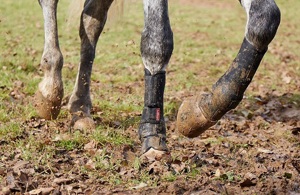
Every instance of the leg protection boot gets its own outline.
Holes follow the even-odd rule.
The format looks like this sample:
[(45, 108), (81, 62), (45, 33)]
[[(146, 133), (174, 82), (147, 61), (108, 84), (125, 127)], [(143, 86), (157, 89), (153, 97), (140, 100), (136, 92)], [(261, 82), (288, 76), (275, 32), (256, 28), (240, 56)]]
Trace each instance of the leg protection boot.
[(145, 86), (144, 107), (142, 117), (138, 133), (139, 133), (139, 138), (142, 143), (142, 153), (146, 152), (151, 148), (162, 151), (167, 151), (166, 140), (166, 131), (164, 118), (163, 105), (163, 99), (165, 83), (166, 78), (165, 71), (159, 72), (153, 75), (145, 68)]

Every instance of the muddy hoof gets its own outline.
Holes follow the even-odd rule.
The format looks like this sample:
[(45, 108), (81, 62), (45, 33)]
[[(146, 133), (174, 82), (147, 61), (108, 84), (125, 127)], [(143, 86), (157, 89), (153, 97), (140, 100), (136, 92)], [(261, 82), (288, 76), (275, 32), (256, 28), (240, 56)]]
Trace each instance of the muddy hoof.
[(200, 103), (202, 98), (206, 98), (205, 97), (204, 95), (199, 95), (197, 96), (191, 97), (184, 100), (179, 109), (177, 116), (177, 131), (181, 133), (183, 135), (190, 138), (196, 137), (203, 133), (205, 130), (212, 126), (216, 123), (216, 121), (212, 121), (207, 119), (204, 115), (204, 113), (199, 104)]
[[(164, 133), (162, 133), (158, 134), (157, 132), (145, 131), (144, 130), (144, 134), (141, 133), (142, 137), (140, 139), (142, 143), (142, 146), (141, 151), (143, 154), (147, 152), (151, 149), (153, 149), (161, 151), (168, 151), (167, 145), (166, 142), (166, 137)], [(150, 130), (155, 131), (158, 129), (154, 128), (158, 125), (156, 124), (151, 124), (147, 123), (143, 125), (148, 125), (154, 127), (153, 129), (147, 129)], [(150, 133), (150, 135), (145, 134), (147, 133)], [(142, 127), (146, 127), (148, 126), (144, 126)], [(143, 131), (139, 131), (141, 132)]]
[(37, 113), (40, 117), (48, 120), (55, 119), (56, 119), (59, 114), (61, 107), (61, 101), (62, 99), (63, 98), (59, 97), (55, 100), (51, 101), (51, 100), (43, 96), (41, 92), (38, 90), (35, 94), (34, 98), (35, 106)]
[(95, 124), (92, 118), (90, 117), (81, 117), (75, 116), (77, 117), (73, 117), (73, 119), (71, 125), (74, 129), (84, 131), (94, 130), (95, 128)]

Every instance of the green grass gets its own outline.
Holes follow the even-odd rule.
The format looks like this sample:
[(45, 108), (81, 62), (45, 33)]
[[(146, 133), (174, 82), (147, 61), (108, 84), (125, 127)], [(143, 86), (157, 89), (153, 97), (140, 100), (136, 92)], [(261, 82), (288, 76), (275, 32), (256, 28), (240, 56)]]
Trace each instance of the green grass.
[(112, 128), (108, 127), (106, 128), (104, 127), (97, 129), (96, 130), (91, 137), (101, 145), (109, 144), (120, 145), (126, 144), (128, 145), (132, 145), (132, 141), (133, 142), (130, 137), (127, 137), (119, 133), (123, 130), (122, 129), (116, 130)]
[[(15, 122), (11, 123), (6, 123), (5, 127), (4, 125), (1, 125), (0, 128), (0, 135), (1, 139), (10, 141), (11, 140), (12, 140), (19, 136), (23, 133), (23, 131), (19, 123), (18, 122)], [(1, 120), (4, 122), (5, 122), (5, 120)], [(2, 117), (2, 114), (1, 115)]]

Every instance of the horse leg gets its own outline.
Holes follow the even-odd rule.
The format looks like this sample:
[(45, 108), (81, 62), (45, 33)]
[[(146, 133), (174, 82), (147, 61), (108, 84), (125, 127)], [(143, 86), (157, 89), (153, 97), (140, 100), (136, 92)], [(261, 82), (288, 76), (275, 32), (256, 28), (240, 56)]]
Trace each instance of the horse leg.
[(145, 67), (145, 83), (144, 106), (142, 117), (139, 129), (139, 137), (142, 143), (142, 153), (147, 153), (151, 148), (156, 151), (167, 151), (166, 140), (166, 131), (163, 110), (163, 99), (165, 83), (165, 71), (173, 51), (173, 35), (170, 24), (168, 14), (168, 0), (144, 0), (144, 20), (145, 24), (141, 39), (141, 52), (143, 63)]
[(37, 91), (35, 95), (35, 105), (38, 115), (43, 118), (48, 119), (54, 119), (58, 116), (61, 106), (61, 102), (63, 95), (63, 85), (61, 77), (61, 71), (63, 64), (63, 57), (60, 50), (59, 45), (58, 35), (57, 28), (57, 22), (56, 13), (58, 0), (38, 0), (42, 8), (44, 20), (45, 39), (44, 50), (41, 61), (41, 67), (44, 71), (44, 75), (43, 80), (39, 83)]
[(92, 69), (93, 62), (95, 57), (95, 51), (97, 42), (106, 22), (107, 17), (107, 13), (111, 4), (114, 0), (86, 0), (85, 2), (83, 11), (81, 17), (80, 28), (79, 33), (81, 40), (81, 55), (79, 69), (76, 80), (75, 86), (71, 96), (69, 100), (68, 107), (73, 116), (72, 125), (77, 129), (94, 129), (94, 123), (90, 116), (90, 112), (92, 105), (90, 95), (90, 80)]
[(243, 98), (243, 94), (250, 83), (262, 59), (268, 48), (269, 43), (271, 42), (275, 35), (280, 22), (280, 11), (279, 9), (273, 0), (239, 0), (247, 13), (247, 21), (245, 37), (237, 56), (227, 71), (214, 85), (211, 93), (198, 95), (198, 96), (185, 100), (180, 107), (177, 118), (177, 129), (184, 135), (190, 137), (196, 137), (213, 125), (228, 111), (235, 108)]

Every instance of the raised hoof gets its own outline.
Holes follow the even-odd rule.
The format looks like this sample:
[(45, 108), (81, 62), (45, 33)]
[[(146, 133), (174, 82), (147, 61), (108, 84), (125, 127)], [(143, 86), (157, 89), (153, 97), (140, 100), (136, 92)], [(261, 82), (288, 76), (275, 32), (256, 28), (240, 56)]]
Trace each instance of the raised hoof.
[(35, 106), (37, 113), (40, 117), (48, 120), (55, 119), (56, 119), (59, 114), (61, 107), (61, 105), (62, 97), (57, 97), (56, 100), (51, 100), (43, 96), (41, 92), (38, 90), (35, 94), (34, 98)]
[(74, 128), (72, 129), (84, 131), (94, 130), (95, 128), (95, 123), (91, 117), (86, 117), (88, 116), (83, 117), (73, 116), (72, 123), (71, 121), (71, 126)]
[(155, 161), (159, 161), (163, 159), (169, 158), (170, 157), (170, 153), (166, 151), (158, 150), (151, 148), (149, 150), (140, 156), (140, 159), (144, 162)]
[(203, 110), (201, 108), (200, 104), (206, 96), (204, 95), (197, 95), (199, 96), (195, 96), (185, 99), (187, 100), (184, 100), (179, 109), (177, 116), (177, 131), (181, 133), (183, 135), (190, 138), (196, 137), (203, 133), (205, 130), (212, 126), (216, 123), (216, 121), (212, 121), (207, 119), (204, 114)]

